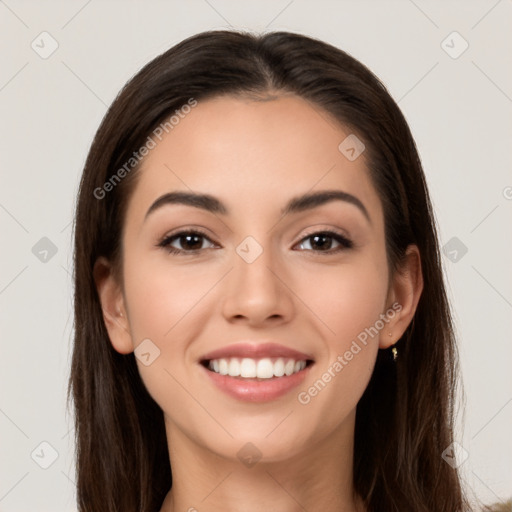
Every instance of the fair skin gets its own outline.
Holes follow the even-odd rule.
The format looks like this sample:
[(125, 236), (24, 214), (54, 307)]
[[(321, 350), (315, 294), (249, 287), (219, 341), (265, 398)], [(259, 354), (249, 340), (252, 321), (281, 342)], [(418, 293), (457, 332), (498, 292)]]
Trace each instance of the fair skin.
[[(164, 412), (173, 482), (161, 511), (261, 512), (271, 510), (321, 512), (365, 510), (353, 492), (352, 458), (356, 406), (369, 381), (378, 351), (396, 343), (412, 319), (423, 287), (417, 247), (410, 247), (401, 273), (390, 276), (386, 256), (382, 204), (369, 176), (364, 155), (351, 162), (337, 148), (349, 133), (316, 107), (296, 96), (282, 94), (265, 102), (224, 96), (200, 102), (146, 157), (127, 209), (122, 240), (123, 282), (117, 282), (109, 262), (101, 257), (95, 267), (95, 278), (111, 343), (119, 353), (128, 354), (148, 338), (161, 353), (148, 367), (137, 358), (138, 369), (149, 392)], [(213, 385), (199, 361), (203, 354), (241, 340), (269, 340), (312, 355), (313, 362), (301, 386), (276, 399), (255, 403), (232, 398)], [(166, 204), (145, 215), (156, 199), (171, 191), (201, 192), (218, 198), (230, 213), (214, 213), (184, 204)], [(291, 198), (322, 190), (341, 190), (359, 199), (367, 213), (349, 201), (333, 200), (307, 210), (280, 215), (280, 211)], [(332, 363), (348, 351), (361, 332), (372, 326), (395, 302), (402, 307), (339, 372), (332, 372)], [(207, 235), (188, 243), (183, 236), (174, 239), (170, 246), (190, 253), (174, 254), (157, 245), (166, 235), (199, 228)], [(318, 381), (331, 366), (331, 380), (307, 403), (300, 402), (297, 396)], [(263, 252), (252, 262), (243, 259), (237, 249), (248, 235)], [(262, 454), (257, 463), (249, 468), (236, 454), (249, 442)], [(354, 242), (350, 248), (330, 237), (323, 244), (310, 235), (333, 230)]]

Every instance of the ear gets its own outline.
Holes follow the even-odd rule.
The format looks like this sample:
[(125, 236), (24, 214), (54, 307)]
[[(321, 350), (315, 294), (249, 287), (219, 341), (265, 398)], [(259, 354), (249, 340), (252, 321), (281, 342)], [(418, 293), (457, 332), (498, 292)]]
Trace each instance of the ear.
[(392, 310), (396, 313), (389, 321), (385, 330), (380, 337), (379, 348), (384, 349), (388, 348), (398, 341), (408, 327), (414, 316), (423, 288), (423, 278), (421, 266), (421, 259), (419, 250), (416, 245), (409, 245), (406, 251), (403, 263), (397, 270), (392, 278), (387, 300), (388, 310)]
[(102, 308), (104, 321), (109, 335), (110, 340), (115, 350), (122, 354), (127, 354), (133, 352), (134, 348), (130, 332), (128, 319), (121, 288), (114, 275), (112, 267), (106, 258), (100, 257), (95, 263), (93, 271), (93, 275)]

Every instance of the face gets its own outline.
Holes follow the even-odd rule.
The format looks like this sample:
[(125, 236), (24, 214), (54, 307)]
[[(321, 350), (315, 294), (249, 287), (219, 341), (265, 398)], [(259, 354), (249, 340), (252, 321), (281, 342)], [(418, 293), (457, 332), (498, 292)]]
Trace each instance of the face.
[[(164, 412), (168, 432), (179, 432), (200, 447), (233, 460), (244, 443), (253, 442), (266, 461), (282, 460), (329, 439), (342, 439), (353, 430), (356, 405), (369, 381), (378, 350), (397, 340), (401, 333), (396, 305), (397, 289), (387, 271), (382, 204), (368, 174), (364, 152), (353, 161), (337, 148), (350, 133), (318, 108), (295, 96), (281, 96), (268, 102), (224, 97), (201, 101), (148, 153), (127, 209), (122, 240), (123, 266), (123, 291), (116, 300), (123, 315), (115, 320), (118, 327), (108, 327), (115, 350), (126, 354), (136, 349), (138, 369), (149, 392)], [(185, 204), (168, 195), (177, 192), (207, 195), (215, 199), (206, 203)], [(337, 193), (328, 200), (294, 202), (284, 214), (283, 210), (299, 197), (329, 191)]]

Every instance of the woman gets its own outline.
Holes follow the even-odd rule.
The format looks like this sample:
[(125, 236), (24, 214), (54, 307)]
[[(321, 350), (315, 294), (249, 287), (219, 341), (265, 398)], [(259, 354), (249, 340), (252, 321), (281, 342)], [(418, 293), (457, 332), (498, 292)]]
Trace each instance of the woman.
[(404, 117), (379, 80), (356, 59), (323, 42), (297, 34), (280, 32), (260, 35), (217, 30), (190, 37), (150, 62), (126, 85), (107, 112), (90, 149), (79, 191), (75, 228), (75, 341), (70, 385), (76, 416), (78, 510), (83, 511), (273, 510), (288, 511), (468, 511), (455, 463), (444, 455), (453, 451), (453, 397), (456, 381), (456, 350), (442, 273), (432, 208), (417, 150)]

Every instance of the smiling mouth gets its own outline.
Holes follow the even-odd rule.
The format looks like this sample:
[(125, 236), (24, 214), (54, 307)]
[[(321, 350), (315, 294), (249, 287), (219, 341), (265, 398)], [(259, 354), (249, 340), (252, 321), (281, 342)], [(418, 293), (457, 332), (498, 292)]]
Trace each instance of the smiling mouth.
[(279, 357), (275, 358), (258, 358), (260, 359), (231, 357), (229, 358), (221, 358), (201, 361), (201, 364), (208, 370), (214, 373), (239, 379), (239, 380), (262, 381), (273, 379), (285, 378), (300, 372), (314, 364), (312, 360), (300, 360), (296, 359)]

